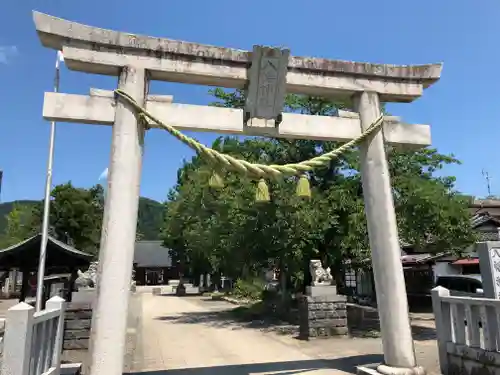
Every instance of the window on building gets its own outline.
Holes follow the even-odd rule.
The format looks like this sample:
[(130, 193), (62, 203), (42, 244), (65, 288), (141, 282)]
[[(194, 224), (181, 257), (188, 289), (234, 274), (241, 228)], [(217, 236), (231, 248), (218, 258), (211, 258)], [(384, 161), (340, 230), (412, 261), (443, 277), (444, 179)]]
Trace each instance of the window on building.
[(467, 265), (462, 267), (462, 274), (465, 275), (476, 274), (480, 274), (480, 269), (479, 264), (474, 264), (472, 265)]

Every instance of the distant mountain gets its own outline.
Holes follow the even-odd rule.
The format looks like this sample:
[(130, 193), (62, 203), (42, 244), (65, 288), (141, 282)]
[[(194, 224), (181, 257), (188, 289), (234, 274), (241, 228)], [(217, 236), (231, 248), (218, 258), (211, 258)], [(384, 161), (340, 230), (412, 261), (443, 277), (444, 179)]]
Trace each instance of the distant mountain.
[[(160, 230), (163, 223), (164, 213), (163, 205), (159, 202), (142, 196), (139, 201), (138, 224), (139, 231), (143, 236), (143, 240), (155, 240), (159, 239)], [(7, 224), (6, 216), (10, 213), (15, 205), (31, 206), (33, 207), (39, 203), (39, 201), (33, 200), (18, 200), (10, 202), (0, 203), (0, 234), (5, 231)]]
[(143, 235), (142, 240), (155, 240), (159, 239), (160, 231), (163, 224), (164, 218), (164, 206), (159, 202), (145, 197), (141, 197), (139, 201), (138, 218), (138, 228), (139, 232)]

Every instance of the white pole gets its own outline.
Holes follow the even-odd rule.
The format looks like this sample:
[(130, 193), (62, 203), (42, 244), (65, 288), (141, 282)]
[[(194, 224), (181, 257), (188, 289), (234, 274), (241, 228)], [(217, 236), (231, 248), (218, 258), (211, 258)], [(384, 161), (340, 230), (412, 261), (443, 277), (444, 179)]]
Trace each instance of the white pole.
[[(52, 120), (50, 129), (49, 152), (47, 168), (44, 203), (41, 246), (40, 246), (39, 261), (37, 279), (36, 306), (36, 311), (38, 312), (42, 309), (43, 295), (43, 288), (45, 272), (46, 253), (48, 234), (50, 207), (50, 198), (52, 182), (52, 176), (54, 153), (56, 122)], [(62, 59), (62, 54), (59, 50), (57, 53), (55, 68), (54, 87), (54, 92), (59, 92), (59, 80), (60, 76), (59, 72), (60, 63)]]
[[(377, 302), (379, 313), (385, 365), (410, 371), (416, 364), (403, 271), (401, 261), (401, 252), (398, 237), (398, 232), (390, 180), (388, 164), (385, 151), (383, 134), (381, 129), (360, 145), (361, 175), (370, 246), (371, 250)], [(380, 115), (380, 105), (378, 93), (365, 92), (355, 97), (354, 103), (359, 113), (362, 130), (365, 131)], [(401, 370), (401, 374), (407, 373)]]
[[(108, 186), (99, 256), (99, 277), (96, 307), (93, 314), (90, 348), (91, 352), (90, 375), (121, 375), (123, 371), (123, 356), (125, 345), (128, 308), (137, 219), (144, 130), (137, 118), (134, 109), (119, 100), (116, 105), (115, 123), (113, 127), (112, 148), (107, 182)], [(144, 102), (146, 83), (146, 71), (132, 67), (124, 67), (120, 77), (119, 88), (130, 94), (141, 106)]]

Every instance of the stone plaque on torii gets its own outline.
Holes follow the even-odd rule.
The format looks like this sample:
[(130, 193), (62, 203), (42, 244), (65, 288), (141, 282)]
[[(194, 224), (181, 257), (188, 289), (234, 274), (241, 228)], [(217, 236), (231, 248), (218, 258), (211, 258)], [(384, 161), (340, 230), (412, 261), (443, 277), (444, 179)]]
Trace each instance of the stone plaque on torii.
[[(162, 121), (179, 129), (235, 134), (255, 134), (286, 138), (346, 141), (359, 137), (381, 115), (380, 102), (410, 102), (421, 96), (424, 90), (439, 79), (442, 65), (399, 66), (352, 62), (291, 56), (288, 50), (262, 47), (255, 47), (253, 52), (137, 35), (96, 28), (35, 12), (34, 19), (40, 40), (45, 47), (63, 51), (68, 69), (91, 73), (119, 76), (118, 87)], [(93, 323), (91, 375), (119, 375), (122, 371), (126, 324), (137, 215), (144, 134), (144, 125), (131, 106), (115, 97), (111, 91), (91, 89), (89, 95), (45, 92), (43, 115), (47, 120), (88, 124), (113, 125), (112, 147), (108, 181), (109, 187), (104, 216), (99, 265), (106, 271), (101, 274), (96, 312)], [(384, 143), (421, 147), (431, 145), (430, 126), (404, 124), (398, 117), (386, 116), (382, 127), (360, 145), (361, 173), (384, 351), (384, 363), (375, 369), (360, 368), (360, 371), (389, 374), (415, 374), (424, 371), (416, 366), (394, 208)], [(149, 95), (149, 80), (157, 80), (247, 89), (248, 99), (244, 109), (235, 109), (172, 103), (172, 96)], [(281, 112), (285, 92), (316, 96), (353, 98), (356, 112), (340, 111), (338, 117), (314, 116)]]

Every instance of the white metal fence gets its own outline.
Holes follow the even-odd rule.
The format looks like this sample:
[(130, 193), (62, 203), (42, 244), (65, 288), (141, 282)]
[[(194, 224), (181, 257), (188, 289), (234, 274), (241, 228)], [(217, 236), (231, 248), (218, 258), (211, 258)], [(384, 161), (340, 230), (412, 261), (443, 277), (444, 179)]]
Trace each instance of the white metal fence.
[(500, 300), (481, 297), (477, 298), (472, 296), (452, 296), (447, 288), (440, 287), (432, 289), (432, 300), (436, 326), (441, 371), (444, 375), (453, 372), (452, 367), (461, 365), (464, 361), (476, 361), (478, 365), (486, 366), (490, 365), (492, 355), (500, 359), (498, 352), (500, 351)]
[(3, 342), (2, 375), (60, 375), (61, 358), (64, 330), (65, 300), (57, 296), (47, 301), (45, 310), (38, 312), (30, 305), (22, 302), (14, 306), (7, 311), (5, 326), (5, 332)]

